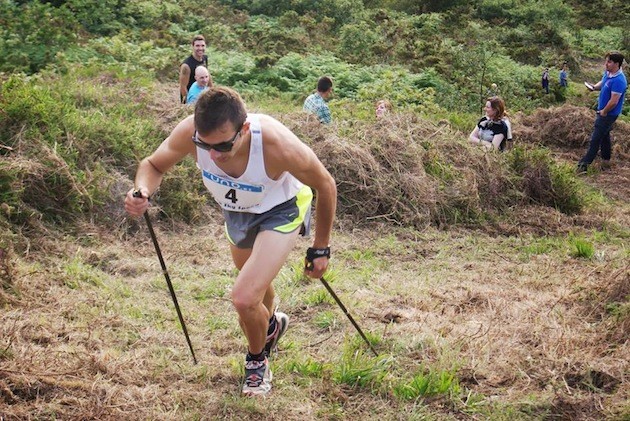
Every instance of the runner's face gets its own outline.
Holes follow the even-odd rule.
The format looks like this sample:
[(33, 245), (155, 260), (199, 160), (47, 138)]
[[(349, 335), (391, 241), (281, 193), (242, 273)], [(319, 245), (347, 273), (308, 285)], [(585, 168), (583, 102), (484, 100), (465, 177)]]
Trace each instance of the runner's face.
[(239, 130), (235, 130), (231, 122), (228, 121), (217, 129), (207, 134), (202, 135), (198, 132), (194, 143), (201, 142), (207, 145), (222, 145), (218, 149), (228, 149), (221, 147), (226, 145), (231, 144), (230, 150), (221, 151), (213, 148), (208, 151), (212, 160), (218, 163), (226, 162), (235, 155), (245, 130), (246, 130), (246, 122)]

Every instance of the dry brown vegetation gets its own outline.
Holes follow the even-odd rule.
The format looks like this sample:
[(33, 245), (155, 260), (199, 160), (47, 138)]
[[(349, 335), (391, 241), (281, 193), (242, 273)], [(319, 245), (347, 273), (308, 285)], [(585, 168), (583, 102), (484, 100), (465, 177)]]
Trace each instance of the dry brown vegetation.
[[(364, 330), (378, 339), (377, 348), (386, 361), (388, 375), (379, 387), (354, 387), (335, 381), (331, 373), (343, 363), (346, 350), (365, 348), (335, 304), (319, 298), (323, 288), (315, 282), (305, 282), (295, 272), (309, 241), (302, 239), (276, 283), (282, 310), (291, 315), (291, 326), (272, 365), (275, 377), (273, 393), (266, 399), (244, 399), (239, 392), (244, 342), (228, 298), (233, 272), (220, 221), (210, 219), (192, 227), (155, 218), (159, 238), (200, 363), (192, 363), (143, 221), (124, 221), (112, 201), (103, 209), (116, 224), (83, 223), (76, 226), (72, 235), (46, 230), (45, 224), (26, 223), (32, 229), (15, 250), (7, 247), (0, 252), (0, 419), (288, 419), (521, 419), (566, 420), (623, 419), (630, 416), (630, 315), (628, 311), (630, 268), (628, 261), (630, 128), (622, 123), (616, 127), (615, 168), (582, 179), (606, 199), (570, 216), (549, 206), (527, 200), (527, 186), (515, 186), (502, 155), (486, 153), (469, 145), (445, 123), (434, 124), (410, 115), (391, 115), (388, 120), (354, 129), (349, 137), (343, 124), (327, 128), (304, 123), (297, 114), (279, 117), (311, 144), (339, 182), (340, 210), (333, 243), (334, 287)], [(515, 141), (549, 147), (557, 161), (574, 162), (584, 150), (593, 116), (583, 109), (567, 106), (515, 118)], [(405, 401), (396, 397), (389, 383), (424, 370), (455, 371), (461, 392)], [(583, 238), (596, 245), (593, 258), (574, 256), (571, 238)], [(313, 362), (325, 365), (321, 375), (310, 375), (303, 367)], [(120, 193), (130, 183), (122, 177), (112, 191)], [(541, 174), (524, 181), (542, 185)], [(164, 127), (170, 127), (175, 116), (164, 116)], [(320, 323), (330, 313), (332, 323)]]

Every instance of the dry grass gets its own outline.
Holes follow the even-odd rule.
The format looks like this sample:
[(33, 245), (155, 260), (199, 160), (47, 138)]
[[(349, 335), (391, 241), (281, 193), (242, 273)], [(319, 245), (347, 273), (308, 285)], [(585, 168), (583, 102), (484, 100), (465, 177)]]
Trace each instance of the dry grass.
[[(538, 110), (530, 116), (520, 116), (516, 117), (514, 136), (519, 141), (558, 148), (577, 149), (581, 155), (585, 152), (591, 137), (595, 115), (594, 111), (581, 107), (570, 105), (561, 106)], [(630, 124), (617, 120), (613, 129), (613, 159), (627, 161), (630, 157)]]
[(498, 154), (486, 153), (481, 149), (470, 147), (461, 134), (453, 131), (447, 123), (422, 119), (412, 114), (391, 114), (374, 124), (362, 122), (344, 122), (331, 129), (312, 122), (305, 122), (302, 114), (282, 115), (283, 121), (311, 146), (338, 182), (339, 212), (359, 224), (365, 221), (385, 221), (397, 225), (421, 228), (431, 225), (439, 226), (477, 220), (485, 214), (496, 214), (517, 201), (518, 195), (505, 162)]
[[(0, 315), (0, 413), (7, 419), (229, 419), (256, 416), (266, 419), (353, 419), (378, 415), (384, 419), (404, 419), (432, 414), (438, 418), (553, 419), (614, 419), (628, 409), (629, 364), (628, 317), (616, 319), (606, 311), (606, 303), (628, 302), (627, 244), (597, 244), (602, 257), (592, 261), (570, 258), (562, 247), (527, 257), (523, 249), (542, 239), (526, 235), (519, 237), (488, 236), (480, 232), (427, 230), (416, 232), (374, 225), (373, 230), (336, 231), (334, 265), (340, 275), (333, 285), (364, 330), (381, 338), (378, 351), (393, 360), (396, 373), (415, 372), (422, 363), (437, 370), (455, 368), (465, 392), (458, 396), (429, 399), (416, 404), (401, 402), (389, 394), (336, 384), (328, 377), (313, 377), (288, 370), (288, 364), (309, 359), (324, 364), (337, 364), (347, 339), (357, 335), (334, 304), (306, 305), (303, 297), (321, 288), (317, 283), (296, 283), (288, 270), (276, 282), (283, 309), (293, 319), (282, 350), (274, 362), (275, 390), (267, 400), (250, 400), (238, 396), (244, 342), (226, 294), (233, 274), (219, 224), (200, 228), (158, 226), (158, 233), (200, 364), (193, 366), (146, 231), (124, 240), (95, 228), (88, 236), (100, 240), (88, 246), (68, 245), (54, 250), (51, 245), (39, 264), (20, 259), (13, 269), (13, 285), (18, 292)], [(329, 329), (320, 329), (312, 322), (324, 308), (337, 314), (337, 322)], [(307, 243), (305, 239), (290, 257), (296, 263)]]

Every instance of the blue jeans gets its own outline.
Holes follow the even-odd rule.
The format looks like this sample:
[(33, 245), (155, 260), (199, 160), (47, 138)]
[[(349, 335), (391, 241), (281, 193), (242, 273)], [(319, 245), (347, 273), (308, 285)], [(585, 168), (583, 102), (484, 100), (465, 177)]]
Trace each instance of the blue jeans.
[(586, 153), (579, 161), (580, 164), (590, 165), (596, 157), (599, 150), (601, 149), (601, 158), (605, 160), (610, 160), (611, 156), (611, 144), (610, 133), (613, 124), (616, 120), (618, 116), (614, 116), (608, 115), (604, 117), (598, 114), (595, 123), (588, 151)]

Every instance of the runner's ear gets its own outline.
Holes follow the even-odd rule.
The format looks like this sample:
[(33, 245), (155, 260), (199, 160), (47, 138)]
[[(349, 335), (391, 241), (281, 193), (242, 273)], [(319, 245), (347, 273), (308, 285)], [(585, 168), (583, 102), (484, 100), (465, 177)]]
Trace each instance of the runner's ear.
[(247, 133), (249, 131), (250, 127), (250, 123), (249, 121), (245, 121), (247, 122), (243, 123), (241, 130), (241, 135), (243, 135)]

